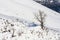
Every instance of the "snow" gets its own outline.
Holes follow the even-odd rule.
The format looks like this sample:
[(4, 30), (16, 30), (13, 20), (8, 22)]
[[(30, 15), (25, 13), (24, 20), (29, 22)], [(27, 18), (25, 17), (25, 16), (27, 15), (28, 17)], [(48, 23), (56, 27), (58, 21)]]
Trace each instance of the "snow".
[[(0, 40), (37, 40), (38, 39), (38, 40), (60, 40), (59, 38), (60, 38), (60, 34), (59, 33), (60, 33), (60, 14), (40, 4), (35, 2), (35, 1), (32, 0), (0, 0)], [(47, 30), (46, 29), (45, 30), (42, 30), (40, 27), (40, 26), (33, 27), (33, 26), (30, 27), (28, 26), (28, 23), (29, 25), (32, 25), (32, 22), (38, 24), (38, 21), (34, 17), (35, 12), (37, 14), (39, 12), (39, 10), (42, 11), (46, 14), (46, 21), (45, 21), (45, 26), (48, 28)], [(12, 37), (13, 31), (15, 30), (15, 32), (14, 32), (14, 36)], [(56, 31), (59, 31), (59, 32), (56, 32)], [(50, 30), (53, 29), (53, 30)], [(50, 29), (50, 28), (52, 28)], [(18, 19), (18, 20), (17, 20)], [(27, 26), (26, 25), (27, 25)], [(54, 30), (55, 30), (55, 31)]]
[[(56, 32), (57, 31), (50, 30), (46, 28), (46, 29), (43, 30), (43, 29), (42, 30), (40, 26), (37, 26), (37, 27), (28, 27), (19, 22), (20, 22), (15, 20), (15, 21), (10, 19), (3, 19), (4, 18), (0, 19), (0, 24), (2, 24), (3, 26), (0, 26), (0, 27), (2, 27), (2, 28), (0, 28), (1, 31), (0, 31), (0, 40), (37, 40), (38, 39), (38, 40), (60, 40), (60, 33)], [(13, 29), (14, 29), (14, 34), (13, 34)], [(15, 36), (12, 36), (12, 34)], [(13, 24), (13, 26), (11, 24)], [(8, 20), (8, 21), (7, 20)], [(2, 23), (3, 23), (3, 24)], [(5, 28), (6, 28), (6, 29)], [(10, 31), (9, 31), (10, 30)]]

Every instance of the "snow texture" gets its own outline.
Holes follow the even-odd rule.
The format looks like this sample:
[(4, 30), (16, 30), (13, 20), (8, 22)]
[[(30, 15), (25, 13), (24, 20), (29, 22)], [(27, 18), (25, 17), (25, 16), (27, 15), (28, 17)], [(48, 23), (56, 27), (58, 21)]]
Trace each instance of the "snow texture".
[[(35, 2), (36, 1), (30, 0), (0, 0), (0, 40), (60, 40), (60, 14), (42, 5)], [(39, 24), (39, 22), (34, 18), (34, 14), (39, 12), (39, 10), (44, 12), (46, 15), (46, 19), (45, 24), (46, 28), (43, 30), (41, 29), (39, 25), (35, 27), (33, 27), (32, 23), (33, 24), (34, 23)], [(31, 27), (28, 26), (32, 25)], [(26, 27), (26, 25), (27, 25), (27, 26)], [(50, 28), (51, 28), (51, 29), (50, 30)], [(58, 31), (59, 31), (59, 32), (58, 33)]]
[[(33, 27), (28, 27), (24, 25), (16, 20), (15, 21), (10, 19), (6, 19), (0, 18), (0, 40), (60, 40), (60, 33), (57, 32), (53, 30), (50, 30), (46, 28), (44, 30), (39, 27), (41, 26)], [(14, 32), (14, 33), (13, 34), (13, 32)]]

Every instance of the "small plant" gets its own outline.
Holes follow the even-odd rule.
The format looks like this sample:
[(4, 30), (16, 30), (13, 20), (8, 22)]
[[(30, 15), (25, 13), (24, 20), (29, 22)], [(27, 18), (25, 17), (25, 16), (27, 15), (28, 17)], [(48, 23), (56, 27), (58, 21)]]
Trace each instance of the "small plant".
[(15, 29), (12, 29), (13, 33), (12, 32), (12, 37), (15, 37), (14, 33), (15, 31)]

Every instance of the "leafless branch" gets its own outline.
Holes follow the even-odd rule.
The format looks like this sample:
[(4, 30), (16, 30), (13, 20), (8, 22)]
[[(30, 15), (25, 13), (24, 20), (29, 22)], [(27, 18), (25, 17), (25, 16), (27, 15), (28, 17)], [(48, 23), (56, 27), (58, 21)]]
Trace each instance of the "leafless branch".
[(35, 14), (34, 15), (37, 20), (38, 20), (40, 24), (42, 29), (43, 29), (44, 25), (45, 18), (46, 14), (44, 14), (44, 12), (39, 11), (39, 13)]

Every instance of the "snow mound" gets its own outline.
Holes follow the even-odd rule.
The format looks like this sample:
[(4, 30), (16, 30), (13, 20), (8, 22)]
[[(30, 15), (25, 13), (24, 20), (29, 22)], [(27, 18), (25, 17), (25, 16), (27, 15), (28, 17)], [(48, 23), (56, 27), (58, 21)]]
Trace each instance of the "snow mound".
[(6, 19), (0, 18), (0, 40), (60, 40), (60, 34), (58, 32), (51, 30), (50, 30), (46, 28), (43, 30), (39, 27), (41, 26), (33, 27), (28, 27), (21, 23), (15, 20), (15, 21), (10, 19)]

